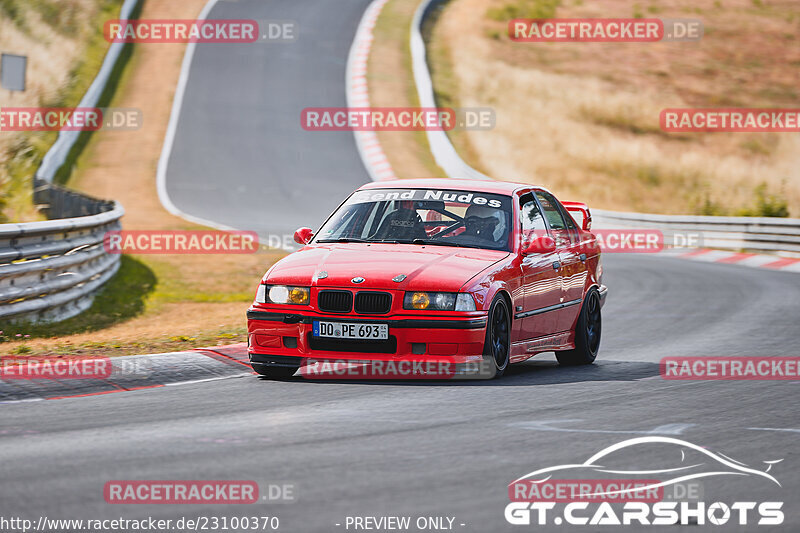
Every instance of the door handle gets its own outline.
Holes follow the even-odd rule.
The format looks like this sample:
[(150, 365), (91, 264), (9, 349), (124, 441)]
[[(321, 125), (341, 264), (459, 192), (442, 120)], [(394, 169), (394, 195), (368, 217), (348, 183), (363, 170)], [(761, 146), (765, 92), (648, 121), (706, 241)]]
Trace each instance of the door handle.
[(587, 258), (586, 254), (583, 254), (583, 253), (579, 255), (579, 259), (583, 262), (585, 262)]
[(554, 261), (552, 265), (554, 270), (558, 270), (561, 266), (560, 262), (558, 261)]

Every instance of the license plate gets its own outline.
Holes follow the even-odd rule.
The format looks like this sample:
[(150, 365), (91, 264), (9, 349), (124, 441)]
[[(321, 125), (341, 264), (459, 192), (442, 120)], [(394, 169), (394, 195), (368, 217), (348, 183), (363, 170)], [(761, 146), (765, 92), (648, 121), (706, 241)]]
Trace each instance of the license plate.
[(364, 323), (350, 323), (323, 321), (313, 321), (313, 335), (316, 337), (322, 337), (348, 339), (373, 340), (384, 340), (388, 339), (388, 324)]

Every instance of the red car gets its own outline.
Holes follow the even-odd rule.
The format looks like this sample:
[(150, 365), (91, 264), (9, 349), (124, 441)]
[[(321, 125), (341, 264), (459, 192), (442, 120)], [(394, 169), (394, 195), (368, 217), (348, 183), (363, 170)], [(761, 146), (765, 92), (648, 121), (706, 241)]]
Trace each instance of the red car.
[[(568, 365), (591, 364), (597, 356), (601, 332), (601, 309), (608, 289), (602, 283), (601, 253), (594, 236), (590, 231), (591, 215), (584, 203), (561, 203), (542, 187), (504, 182), (437, 179), (417, 179), (368, 183), (348, 197), (314, 235), (309, 227), (296, 231), (295, 240), (304, 247), (274, 264), (262, 278), (254, 302), (248, 311), (248, 353), (253, 370), (262, 375), (278, 378), (291, 376), (308, 360), (393, 362), (407, 361), (466, 365), (481, 363), (485, 377), (501, 376), (509, 364), (523, 361), (540, 352), (555, 351), (559, 363)], [(578, 225), (569, 212), (582, 215)]]

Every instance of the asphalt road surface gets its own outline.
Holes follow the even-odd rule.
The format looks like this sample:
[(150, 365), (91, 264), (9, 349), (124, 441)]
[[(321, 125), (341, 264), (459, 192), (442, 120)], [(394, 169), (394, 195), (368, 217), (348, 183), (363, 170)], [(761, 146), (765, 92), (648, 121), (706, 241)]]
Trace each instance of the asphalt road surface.
[[(655, 257), (608, 255), (606, 261), (608, 296), (600, 360), (592, 367), (559, 368), (547, 353), (510, 370), (503, 379), (487, 382), (317, 382), (296, 378), (282, 383), (253, 376), (101, 396), (3, 405), (0, 457), (4, 482), (0, 488), (3, 515), (58, 518), (221, 516), (278, 515), (283, 531), (343, 531), (347, 515), (455, 516), (458, 531), (496, 531), (516, 529), (503, 519), (507, 484), (530, 471), (554, 465), (581, 462), (604, 447), (634, 436), (658, 434), (684, 439), (760, 469), (761, 461), (785, 459), (772, 470), (782, 487), (760, 478), (744, 477), (705, 481), (703, 490), (717, 501), (785, 501), (786, 522), (779, 530), (795, 531), (800, 527), (798, 457), (800, 423), (796, 410), (799, 382), (678, 382), (659, 379), (657, 361), (666, 355), (796, 355), (791, 331), (800, 312), (797, 275)], [(234, 506), (216, 505), (108, 505), (102, 496), (105, 481), (118, 479), (240, 479), (294, 484), (298, 501), (288, 504)], [(633, 453), (631, 463), (649, 458)]]
[(247, 19), (297, 22), (297, 41), (239, 44), (201, 44), (196, 47), (166, 173), (166, 190), (173, 204), (185, 213), (242, 230), (255, 231), (266, 240), (269, 235), (292, 235), (298, 226), (318, 227), (348, 192), (371, 180), (358, 154), (352, 132), (319, 132), (302, 130), (300, 118), (303, 107), (346, 107), (345, 72), (348, 54), (359, 20), (370, 0), (220, 0), (209, 13), (208, 19)]
[[(783, 501), (785, 518), (781, 531), (800, 530), (800, 416), (797, 411), (800, 383), (787, 381), (689, 382), (660, 380), (658, 362), (663, 356), (798, 355), (795, 338), (800, 315), (800, 285), (796, 274), (643, 255), (607, 255), (603, 261), (609, 290), (599, 362), (590, 367), (558, 368), (551, 353), (510, 369), (504, 379), (487, 382), (318, 382), (299, 379), (277, 382), (248, 376), (108, 395), (0, 405), (0, 516), (77, 519), (278, 516), (282, 532), (347, 531), (347, 516), (452, 516), (454, 531), (474, 532), (549, 529), (537, 526), (510, 526), (503, 517), (509, 482), (535, 469), (583, 461), (602, 448), (642, 434), (672, 436), (712, 448), (763, 471), (762, 461), (784, 459), (770, 470), (782, 486), (758, 477), (734, 476), (703, 481), (707, 501)], [(344, 66), (348, 48), (365, 1), (220, 2), (210, 18), (268, 18), (297, 20), (303, 30), (296, 45), (198, 46), (168, 175), (170, 196), (182, 210), (230, 225), (270, 233), (318, 221), (349, 191), (367, 179), (350, 135), (302, 133), (298, 124), (299, 109), (308, 105), (344, 105)], [(295, 503), (240, 505), (107, 505), (102, 493), (106, 481), (130, 479), (258, 480), (262, 489), (270, 483), (291, 484), (297, 490)], [(644, 451), (632, 451), (631, 463), (657, 462)], [(725, 525), (723, 531), (754, 531), (750, 526)], [(574, 528), (583, 531), (616, 531), (623, 528)]]

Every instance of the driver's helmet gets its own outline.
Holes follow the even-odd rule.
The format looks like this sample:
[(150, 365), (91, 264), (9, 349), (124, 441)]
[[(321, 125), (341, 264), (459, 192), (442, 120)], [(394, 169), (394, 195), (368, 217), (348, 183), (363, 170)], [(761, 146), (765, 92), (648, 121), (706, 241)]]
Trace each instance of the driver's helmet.
[(470, 235), (483, 237), (498, 244), (506, 232), (506, 218), (503, 210), (482, 205), (477, 205), (473, 204), (468, 207), (465, 213), (465, 233)]

